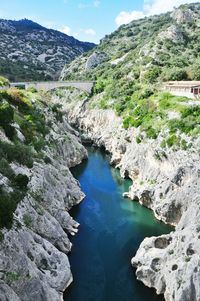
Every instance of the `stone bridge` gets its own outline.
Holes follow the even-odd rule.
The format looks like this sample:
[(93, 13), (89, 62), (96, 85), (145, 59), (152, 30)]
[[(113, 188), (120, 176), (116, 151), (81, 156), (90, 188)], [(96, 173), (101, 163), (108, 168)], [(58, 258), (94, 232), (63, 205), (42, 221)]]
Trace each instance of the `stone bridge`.
[(37, 90), (42, 90), (49, 91), (58, 88), (73, 87), (88, 93), (90, 94), (94, 85), (95, 82), (85, 81), (48, 81), (44, 82), (20, 82), (10, 83), (10, 86), (13, 87), (18, 87), (20, 88), (27, 89), (31, 87), (35, 88)]

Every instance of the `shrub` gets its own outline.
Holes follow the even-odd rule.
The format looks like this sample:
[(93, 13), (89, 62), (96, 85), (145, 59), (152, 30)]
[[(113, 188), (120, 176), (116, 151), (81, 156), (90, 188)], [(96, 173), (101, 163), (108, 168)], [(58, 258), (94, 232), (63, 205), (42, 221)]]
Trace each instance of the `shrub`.
[(33, 222), (31, 216), (28, 214), (24, 214), (23, 219), (24, 223), (26, 226), (26, 227), (30, 228), (31, 227)]
[(0, 241), (1, 243), (4, 239), (4, 233), (3, 235), (2, 231), (0, 231)]
[(158, 135), (158, 133), (154, 128), (150, 127), (147, 129), (146, 128), (146, 132), (147, 138), (152, 139), (156, 139)]
[(160, 67), (154, 66), (156, 67), (153, 67), (147, 71), (144, 75), (144, 80), (148, 83), (154, 83), (156, 81), (160, 74)]
[(5, 133), (7, 137), (11, 140), (13, 140), (16, 135), (16, 131), (14, 127), (10, 125), (6, 125), (4, 128)]
[(11, 88), (7, 90), (7, 93), (10, 98), (10, 100), (14, 105), (19, 107), (19, 109), (24, 110), (28, 110), (26, 109), (32, 108), (32, 103), (25, 97), (23, 92), (16, 88)]
[(171, 135), (166, 139), (166, 143), (168, 147), (177, 146), (181, 145), (180, 144), (180, 138), (178, 137), (174, 134), (172, 135)]
[(1, 104), (0, 105), (0, 126), (4, 126), (3, 127), (7, 125), (8, 124), (12, 123), (14, 119), (14, 111), (12, 107), (6, 102), (5, 102)]
[(20, 189), (26, 189), (29, 182), (29, 178), (25, 175), (22, 174), (18, 174), (15, 178), (15, 182), (16, 186)]
[(0, 155), (7, 159), (8, 162), (18, 161), (17, 162), (30, 168), (32, 168), (33, 164), (33, 154), (30, 147), (22, 144), (21, 143), (17, 143), (14, 145), (13, 145), (9, 143), (0, 141)]
[(37, 91), (38, 90), (34, 87), (32, 86), (28, 88), (27, 91), (32, 93), (36, 93)]
[(15, 191), (12, 193), (7, 193), (2, 191), (2, 188), (0, 191), (0, 228), (1, 228), (5, 227), (9, 229), (12, 227), (13, 219), (13, 213), (16, 209), (18, 203), (21, 199), (22, 198), (22, 194), (18, 193)]
[(0, 172), (1, 174), (9, 179), (13, 178), (14, 177), (14, 173), (8, 162), (5, 158), (1, 158), (0, 161)]
[(186, 80), (188, 79), (188, 75), (185, 69), (180, 68), (176, 67), (175, 67), (171, 69), (167, 69), (163, 74), (164, 78), (164, 80), (171, 81), (177, 81)]
[(141, 142), (142, 141), (140, 136), (136, 136), (136, 140), (137, 144), (140, 144)]
[(62, 105), (60, 104), (54, 104), (52, 107), (52, 111), (55, 115), (57, 121), (62, 122), (63, 120), (63, 114), (62, 109), (61, 111)]
[(47, 156), (44, 157), (44, 162), (47, 164), (51, 164), (52, 162), (52, 160)]
[(200, 58), (198, 58), (192, 67), (191, 72), (192, 70), (192, 79), (195, 80), (200, 80)]
[(9, 84), (9, 80), (2, 76), (0, 76), (0, 86), (8, 86)]

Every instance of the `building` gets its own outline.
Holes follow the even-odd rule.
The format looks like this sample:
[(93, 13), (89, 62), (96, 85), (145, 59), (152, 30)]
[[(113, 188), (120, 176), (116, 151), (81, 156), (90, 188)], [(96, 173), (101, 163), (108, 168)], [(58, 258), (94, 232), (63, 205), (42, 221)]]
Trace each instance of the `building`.
[(166, 82), (164, 85), (164, 90), (167, 91), (176, 96), (183, 96), (194, 99), (199, 98), (200, 98), (200, 81), (169, 81), (171, 82)]

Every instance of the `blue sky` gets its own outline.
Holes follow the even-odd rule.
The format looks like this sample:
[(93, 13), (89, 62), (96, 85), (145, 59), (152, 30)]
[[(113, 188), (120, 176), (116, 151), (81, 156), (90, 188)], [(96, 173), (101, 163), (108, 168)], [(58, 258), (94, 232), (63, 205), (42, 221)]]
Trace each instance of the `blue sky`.
[(98, 43), (101, 38), (115, 30), (119, 25), (127, 23), (134, 19), (138, 19), (147, 15), (152, 15), (172, 10), (174, 6), (177, 6), (184, 3), (199, 2), (194, 0), (0, 0), (0, 18), (19, 20), (17, 19), (27, 18), (37, 22), (47, 27), (56, 29), (62, 31), (79, 39)]

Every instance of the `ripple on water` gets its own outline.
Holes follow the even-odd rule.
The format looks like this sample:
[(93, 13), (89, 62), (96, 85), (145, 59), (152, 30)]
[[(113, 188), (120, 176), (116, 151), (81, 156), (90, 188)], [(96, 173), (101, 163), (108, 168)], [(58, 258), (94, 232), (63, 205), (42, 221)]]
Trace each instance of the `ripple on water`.
[(123, 192), (127, 191), (132, 181), (120, 179), (119, 171), (113, 168), (109, 164), (108, 158), (102, 151), (88, 147), (89, 157), (88, 161), (81, 164), (73, 169), (73, 174), (80, 182), (81, 188), (86, 195), (85, 200), (71, 211), (72, 216), (81, 224), (78, 234), (72, 238), (73, 246), (72, 251), (69, 257), (72, 268), (74, 281), (64, 294), (64, 301), (162, 301), (163, 297), (156, 295), (154, 290), (148, 289), (144, 285), (137, 281), (133, 270), (130, 263), (142, 240), (147, 236), (158, 235), (170, 232), (171, 228), (161, 223), (155, 219), (151, 211), (143, 207), (136, 203), (122, 197)]

